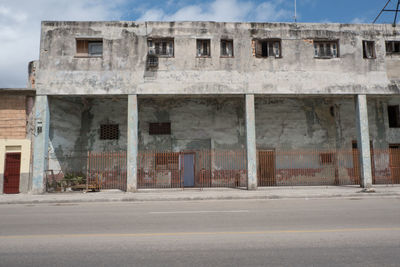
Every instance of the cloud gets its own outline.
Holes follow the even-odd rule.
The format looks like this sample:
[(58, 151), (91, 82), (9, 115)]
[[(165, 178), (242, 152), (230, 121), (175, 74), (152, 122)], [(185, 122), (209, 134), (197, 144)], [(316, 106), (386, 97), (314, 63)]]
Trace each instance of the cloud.
[(111, 1), (103, 0), (60, 0), (56, 1), (52, 0), (20, 0), (8, 1), (0, 0), (0, 88), (22, 88), (26, 87), (27, 79), (27, 68), (28, 62), (39, 58), (40, 30), (40, 22), (43, 20), (104, 20), (117, 19), (121, 16), (116, 6), (122, 3), (122, 0), (115, 0)]
[(157, 8), (147, 10), (140, 16), (139, 21), (194, 21), (222, 21), (226, 22), (247, 21), (267, 21), (290, 20), (293, 11), (289, 9), (288, 2), (283, 0), (274, 0), (266, 1), (256, 4), (255, 1), (227, 0), (215, 0), (207, 4), (187, 5), (169, 13)]
[(362, 24), (369, 23), (367, 19), (363, 18), (355, 17), (357, 18), (352, 19), (350, 23), (355, 24)]

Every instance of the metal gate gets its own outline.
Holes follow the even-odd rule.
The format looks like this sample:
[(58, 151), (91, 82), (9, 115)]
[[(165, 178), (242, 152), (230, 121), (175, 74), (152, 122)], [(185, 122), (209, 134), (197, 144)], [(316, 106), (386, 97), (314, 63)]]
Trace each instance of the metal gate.
[(14, 194), (19, 193), (20, 175), (20, 169), (21, 153), (7, 153), (6, 156), (5, 164), (4, 181), (4, 193), (9, 194)]

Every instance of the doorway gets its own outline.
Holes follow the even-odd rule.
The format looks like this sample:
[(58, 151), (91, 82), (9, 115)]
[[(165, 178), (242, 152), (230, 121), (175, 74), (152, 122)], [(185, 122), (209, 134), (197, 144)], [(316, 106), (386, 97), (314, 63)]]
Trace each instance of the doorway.
[(15, 194), (19, 193), (20, 177), (20, 175), (21, 153), (6, 153), (5, 165), (4, 176), (4, 193), (7, 194)]
[(258, 151), (258, 186), (276, 186), (275, 165), (275, 151), (273, 150), (260, 150), (262, 151)]
[(181, 164), (181, 169), (183, 169), (183, 175), (184, 187), (194, 187), (195, 185), (195, 169), (194, 165), (195, 159), (195, 154), (193, 153), (183, 153), (181, 156), (181, 162), (183, 162), (182, 166)]
[(390, 152), (389, 159), (389, 163), (391, 175), (392, 183), (397, 184), (399, 184), (400, 182), (400, 144), (390, 144), (389, 147), (389, 154)]

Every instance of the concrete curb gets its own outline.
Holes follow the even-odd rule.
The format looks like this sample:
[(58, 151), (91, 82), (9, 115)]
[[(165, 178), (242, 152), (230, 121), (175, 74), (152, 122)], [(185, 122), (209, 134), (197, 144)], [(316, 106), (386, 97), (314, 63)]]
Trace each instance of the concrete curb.
[(179, 195), (175, 194), (167, 195), (164, 194), (156, 195), (145, 193), (132, 193), (136, 196), (110, 195), (83, 197), (77, 195), (70, 198), (62, 195), (56, 196), (51, 196), (47, 195), (30, 197), (23, 199), (7, 199), (7, 196), (0, 200), (0, 205), (13, 204), (51, 204), (74, 203), (114, 202), (138, 202), (161, 201), (193, 201), (216, 200), (273, 200), (296, 199), (333, 199), (337, 198), (350, 199), (354, 198), (358, 199), (377, 198), (400, 198), (400, 193), (395, 192), (391, 193), (366, 193), (356, 192), (358, 193), (342, 194), (338, 193), (330, 194), (292, 194), (288, 195), (266, 194), (219, 194)]

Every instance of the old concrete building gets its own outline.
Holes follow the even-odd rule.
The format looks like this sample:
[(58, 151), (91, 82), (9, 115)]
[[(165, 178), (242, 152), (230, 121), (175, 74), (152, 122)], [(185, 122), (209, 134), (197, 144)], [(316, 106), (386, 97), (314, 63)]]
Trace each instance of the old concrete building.
[(258, 186), (288, 185), (359, 184), (368, 188), (374, 183), (399, 183), (398, 174), (399, 161), (397, 149), (400, 143), (399, 91), (398, 82), (400, 75), (400, 31), (390, 25), (308, 24), (284, 23), (138, 22), (42, 22), (40, 55), (36, 76), (36, 89), (35, 134), (32, 191), (40, 193), (46, 189), (46, 173), (63, 175), (80, 172), (87, 176), (87, 183), (101, 180), (102, 188), (117, 188), (134, 192), (137, 188), (226, 186), (254, 188)]

